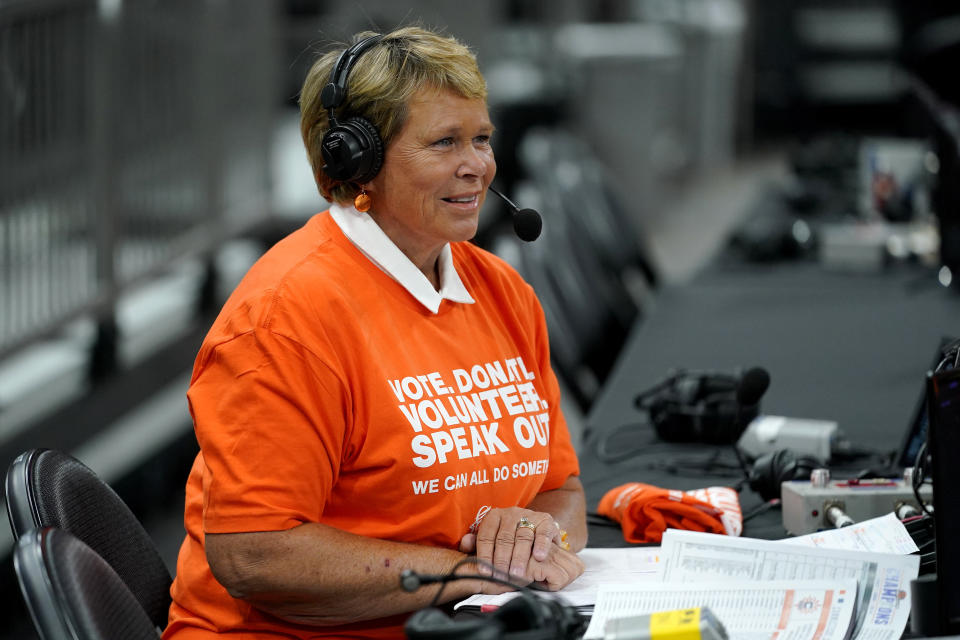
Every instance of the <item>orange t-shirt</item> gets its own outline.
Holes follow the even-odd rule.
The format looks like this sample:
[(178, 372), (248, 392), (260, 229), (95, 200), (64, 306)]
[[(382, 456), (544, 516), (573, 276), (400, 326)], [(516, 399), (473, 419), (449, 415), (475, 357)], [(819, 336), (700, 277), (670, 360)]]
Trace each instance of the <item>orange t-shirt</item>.
[(326, 628), (287, 624), (231, 597), (212, 576), (203, 549), (203, 533), (285, 530), (307, 522), (321, 522), (359, 535), (456, 549), (481, 508), (526, 505), (540, 492), (557, 488), (580, 470), (559, 405), (559, 387), (550, 367), (546, 323), (533, 291), (504, 261), (466, 242), (451, 245), (454, 265), (475, 304), (444, 302), (434, 315), (351, 244), (326, 212), (276, 245), (256, 263), (226, 303), (198, 353), (188, 396), (201, 451), (188, 478), (185, 515), (186, 537), (180, 552), (166, 639), (210, 638), (212, 632), (276, 633), (297, 638), (398, 635), (398, 619)]

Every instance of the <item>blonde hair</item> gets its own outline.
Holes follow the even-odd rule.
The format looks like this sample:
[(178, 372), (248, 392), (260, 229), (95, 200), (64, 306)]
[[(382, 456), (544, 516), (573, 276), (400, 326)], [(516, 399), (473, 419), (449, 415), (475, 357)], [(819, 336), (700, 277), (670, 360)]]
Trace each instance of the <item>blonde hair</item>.
[[(335, 114), (338, 121), (354, 116), (364, 117), (376, 127), (386, 150), (407, 121), (409, 101), (414, 94), (423, 89), (452, 92), (463, 98), (487, 100), (486, 84), (472, 52), (457, 40), (417, 26), (409, 26), (390, 32), (359, 57), (350, 71), (345, 99)], [(329, 81), (333, 66), (345, 47), (325, 53), (311, 66), (300, 93), (301, 133), (319, 190), (325, 199), (349, 204), (360, 190), (358, 185), (334, 180), (322, 170), (321, 140), (330, 127), (327, 110), (321, 104), (321, 91)], [(363, 32), (352, 37), (354, 43), (375, 33)]]

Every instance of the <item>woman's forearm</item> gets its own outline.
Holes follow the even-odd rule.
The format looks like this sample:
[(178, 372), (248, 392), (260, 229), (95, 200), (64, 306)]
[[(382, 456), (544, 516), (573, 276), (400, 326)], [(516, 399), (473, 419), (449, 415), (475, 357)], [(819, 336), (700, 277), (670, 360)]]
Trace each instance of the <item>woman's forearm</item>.
[[(453, 550), (379, 540), (348, 533), (322, 524), (308, 523), (286, 531), (222, 534), (207, 534), (206, 539), (207, 558), (214, 575), (231, 594), (272, 615), (300, 624), (329, 625), (379, 618), (416, 610), (428, 605), (439, 589), (438, 585), (425, 586), (412, 593), (402, 591), (399, 576), (404, 569), (411, 569), (419, 573), (444, 574), (451, 571), (464, 554)], [(450, 582), (443, 590), (443, 601), (466, 596), (482, 590), (481, 586), (470, 579)]]

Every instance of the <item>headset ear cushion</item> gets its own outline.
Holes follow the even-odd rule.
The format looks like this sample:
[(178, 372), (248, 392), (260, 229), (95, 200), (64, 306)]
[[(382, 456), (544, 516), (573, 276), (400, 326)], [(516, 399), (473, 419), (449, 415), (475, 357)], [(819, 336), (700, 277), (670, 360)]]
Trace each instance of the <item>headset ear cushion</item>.
[(352, 129), (354, 133), (362, 142), (363, 154), (355, 175), (350, 181), (361, 183), (367, 182), (377, 175), (382, 166), (384, 158), (384, 150), (382, 140), (375, 126), (368, 120), (362, 117), (356, 116), (348, 118), (340, 124), (344, 127)]
[(345, 119), (325, 133), (321, 143), (321, 151), (325, 163), (323, 167), (324, 172), (335, 180), (361, 183), (369, 181), (377, 174), (382, 166), (384, 155), (382, 141), (374, 125), (364, 118), (358, 116)]
[(543, 608), (536, 598), (525, 593), (521, 592), (518, 596), (508, 601), (497, 610), (494, 616), (502, 625), (505, 632), (509, 633), (544, 629), (545, 625), (544, 612)]
[(759, 457), (754, 463), (749, 475), (749, 486), (760, 495), (762, 499), (768, 501), (780, 497), (781, 476), (784, 464), (789, 462), (793, 457), (789, 450), (783, 449)]
[(819, 468), (824, 466), (820, 460), (810, 456), (797, 456), (787, 449), (780, 449), (758, 458), (751, 469), (749, 481), (750, 487), (755, 491), (765, 500), (770, 500), (781, 497), (781, 483), (787, 481), (808, 479), (813, 469)]

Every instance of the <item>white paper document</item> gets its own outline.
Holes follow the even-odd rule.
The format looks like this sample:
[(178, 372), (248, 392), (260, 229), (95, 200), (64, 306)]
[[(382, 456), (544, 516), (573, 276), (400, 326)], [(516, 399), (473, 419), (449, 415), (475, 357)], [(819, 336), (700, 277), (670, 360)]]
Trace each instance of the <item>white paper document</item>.
[(857, 580), (857, 615), (852, 636), (858, 640), (896, 640), (903, 634), (910, 611), (909, 582), (918, 576), (919, 560), (917, 556), (811, 547), (767, 541), (668, 529), (664, 534), (661, 547), (661, 575), (665, 582), (686, 584), (708, 580), (757, 581), (788, 580), (799, 586), (802, 580), (825, 580), (834, 584), (850, 579)]
[(892, 512), (883, 516), (863, 521), (843, 528), (826, 530), (805, 535), (782, 539), (781, 543), (802, 545), (825, 548), (858, 550), (863, 551), (908, 554), (918, 551), (918, 547), (901, 521)]
[[(658, 568), (660, 557), (660, 547), (634, 547), (630, 548), (586, 548), (578, 554), (585, 565), (584, 573), (569, 585), (557, 593), (567, 604), (584, 609), (589, 609), (596, 602), (598, 588), (603, 584), (621, 583), (626, 584), (659, 580)], [(454, 608), (469, 607), (480, 607), (484, 605), (499, 606), (517, 595), (514, 591), (503, 594), (495, 595), (474, 595), (456, 604)]]
[(849, 634), (855, 606), (856, 580), (798, 582), (788, 581), (756, 583), (704, 582), (694, 584), (664, 584), (604, 585), (600, 589), (592, 618), (584, 639), (603, 638), (607, 620), (664, 611), (707, 606), (722, 623), (731, 640), (844, 640)]

